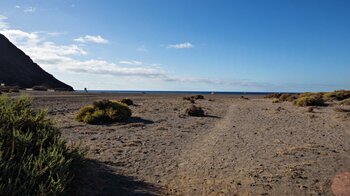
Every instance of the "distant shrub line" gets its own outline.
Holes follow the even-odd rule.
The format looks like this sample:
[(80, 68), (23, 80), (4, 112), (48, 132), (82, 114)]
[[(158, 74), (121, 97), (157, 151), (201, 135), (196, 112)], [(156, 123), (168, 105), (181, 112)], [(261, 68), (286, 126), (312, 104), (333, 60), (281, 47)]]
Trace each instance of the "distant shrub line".
[(344, 90), (337, 90), (339, 91), (329, 92), (312, 93), (292, 94), (271, 94), (264, 97), (267, 98), (271, 98), (273, 99), (272, 103), (279, 103), (287, 101), (289, 102), (293, 102), (295, 105), (304, 107), (305, 106), (325, 106), (327, 101), (340, 101), (339, 105), (350, 105), (350, 91)]

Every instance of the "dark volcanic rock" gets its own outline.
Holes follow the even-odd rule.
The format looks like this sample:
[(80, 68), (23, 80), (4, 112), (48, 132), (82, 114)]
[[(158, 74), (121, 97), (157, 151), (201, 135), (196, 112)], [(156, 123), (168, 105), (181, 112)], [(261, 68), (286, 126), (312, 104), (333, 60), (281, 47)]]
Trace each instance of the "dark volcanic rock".
[(4, 83), (8, 86), (18, 86), (21, 88), (31, 88), (34, 86), (44, 86), (50, 89), (63, 90), (71, 91), (74, 89), (72, 87), (58, 80), (50, 74), (45, 71), (38, 65), (31, 60), (31, 58), (9, 41), (4, 35), (0, 34), (0, 83)]

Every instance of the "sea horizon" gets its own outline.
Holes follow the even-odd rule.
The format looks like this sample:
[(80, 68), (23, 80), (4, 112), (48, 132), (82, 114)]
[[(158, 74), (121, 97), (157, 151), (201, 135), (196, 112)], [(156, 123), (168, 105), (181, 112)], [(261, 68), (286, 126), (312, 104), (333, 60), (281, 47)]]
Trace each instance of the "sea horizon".
[[(280, 92), (271, 92), (273, 91), (268, 92), (260, 91), (261, 92), (247, 91), (181, 91), (161, 90), (88, 90), (88, 92), (93, 93), (124, 93), (143, 94), (212, 94), (212, 93), (216, 94), (239, 95), (262, 95), (279, 93), (286, 94), (296, 94), (301, 92), (286, 92), (288, 91)], [(75, 92), (86, 92), (83, 90), (75, 90)]]

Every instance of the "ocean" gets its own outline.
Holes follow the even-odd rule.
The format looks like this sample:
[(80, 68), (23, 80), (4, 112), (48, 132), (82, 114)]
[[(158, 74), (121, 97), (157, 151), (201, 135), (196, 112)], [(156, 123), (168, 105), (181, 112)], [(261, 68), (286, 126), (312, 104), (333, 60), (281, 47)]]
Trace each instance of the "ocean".
[[(278, 93), (283, 93), (296, 94), (296, 92), (249, 92), (229, 91), (153, 91), (147, 90), (143, 91), (135, 90), (88, 90), (88, 92), (95, 93), (125, 93), (144, 94), (210, 94), (214, 93), (215, 94), (219, 94), (246, 95), (264, 95)], [(75, 90), (78, 92), (84, 92), (84, 90)]]

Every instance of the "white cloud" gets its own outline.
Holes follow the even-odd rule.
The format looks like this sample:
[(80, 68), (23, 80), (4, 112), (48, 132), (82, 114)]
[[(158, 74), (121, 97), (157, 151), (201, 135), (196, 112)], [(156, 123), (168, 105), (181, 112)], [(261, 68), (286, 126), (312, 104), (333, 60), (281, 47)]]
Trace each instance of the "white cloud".
[(151, 80), (165, 82), (206, 84), (226, 86), (230, 85), (234, 86), (257, 87), (262, 85), (251, 82), (243, 81), (228, 81), (215, 79), (179, 77), (168, 73), (158, 64), (150, 64), (139, 61), (131, 60), (125, 60), (118, 63), (109, 62), (105, 60), (89, 59), (86, 50), (81, 46), (73, 44), (62, 45), (52, 42), (46, 40), (47, 33), (39, 32), (27, 32), (17, 29), (11, 29), (9, 25), (6, 22), (6, 17), (0, 15), (0, 25), (1, 23), (0, 33), (5, 35), (9, 40), (22, 50), (44, 69), (50, 72), (55, 71), (59, 71), (62, 73), (85, 73), (106, 76), (106, 75), (122, 77), (126, 76), (129, 80), (132, 77), (142, 78), (146, 81)]
[(21, 8), (19, 5), (15, 5), (16, 10), (17, 9)]
[(0, 15), (0, 30), (5, 29), (7, 29), (9, 27), (7, 22), (5, 20), (8, 18), (6, 16)]
[(103, 38), (99, 35), (95, 36), (90, 35), (87, 35), (74, 39), (74, 41), (83, 43), (90, 42), (94, 43), (103, 44), (109, 43), (109, 41)]
[(134, 65), (141, 65), (144, 63), (140, 61), (131, 61), (123, 60), (125, 61), (120, 61), (119, 64)]
[(36, 9), (35, 7), (28, 7), (22, 11), (25, 11), (23, 12), (29, 13), (33, 13), (37, 10)]
[(182, 49), (189, 49), (194, 47), (194, 45), (188, 42), (185, 43), (173, 44), (168, 45), (167, 48)]

